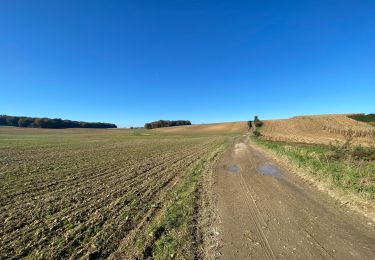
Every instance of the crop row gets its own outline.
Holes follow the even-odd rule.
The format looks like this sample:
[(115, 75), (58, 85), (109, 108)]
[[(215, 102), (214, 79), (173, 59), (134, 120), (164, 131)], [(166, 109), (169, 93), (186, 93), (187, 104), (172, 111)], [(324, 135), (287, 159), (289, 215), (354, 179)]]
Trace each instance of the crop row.
[(163, 207), (163, 198), (177, 183), (189, 166), (211, 150), (219, 141), (219, 137), (191, 138), (155, 138), (140, 137), (117, 142), (57, 143), (53, 145), (33, 145), (0, 150), (0, 180), (2, 184), (0, 188), (0, 248), (2, 257), (19, 257), (32, 256), (40, 258), (108, 257), (131, 232), (142, 227), (145, 221), (149, 221), (156, 212)]

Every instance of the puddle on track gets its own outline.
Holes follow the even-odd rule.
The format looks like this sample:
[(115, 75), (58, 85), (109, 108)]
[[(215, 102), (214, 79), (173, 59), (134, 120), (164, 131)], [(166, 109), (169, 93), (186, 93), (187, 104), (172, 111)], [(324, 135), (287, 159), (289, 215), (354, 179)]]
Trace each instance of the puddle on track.
[(276, 166), (274, 166), (270, 164), (264, 164), (262, 165), (256, 169), (259, 174), (266, 175), (276, 177), (282, 177), (277, 179), (285, 185), (289, 187), (295, 191), (300, 192), (304, 192), (304, 189), (296, 184), (294, 183), (289, 182), (289, 180), (282, 178), (283, 176), (282, 171)]
[(234, 173), (239, 173), (241, 169), (239, 166), (235, 165), (231, 165), (226, 167), (227, 171)]
[(263, 164), (265, 165), (262, 165), (257, 168), (257, 172), (263, 175), (267, 175), (275, 177), (281, 177), (282, 175), (282, 173), (280, 169), (272, 165), (268, 164)]

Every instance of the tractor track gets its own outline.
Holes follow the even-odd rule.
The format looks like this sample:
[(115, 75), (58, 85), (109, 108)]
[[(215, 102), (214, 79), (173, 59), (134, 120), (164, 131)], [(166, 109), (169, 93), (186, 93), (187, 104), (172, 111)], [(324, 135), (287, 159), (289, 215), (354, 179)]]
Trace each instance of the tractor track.
[(375, 252), (375, 231), (366, 218), (344, 207), (327, 195), (310, 186), (256, 148), (249, 140), (248, 135), (244, 135), (235, 139), (233, 143), (225, 152), (218, 162), (215, 169), (215, 178), (214, 195), (217, 205), (219, 220), (217, 224), (219, 228), (220, 252), (221, 259), (373, 259)]

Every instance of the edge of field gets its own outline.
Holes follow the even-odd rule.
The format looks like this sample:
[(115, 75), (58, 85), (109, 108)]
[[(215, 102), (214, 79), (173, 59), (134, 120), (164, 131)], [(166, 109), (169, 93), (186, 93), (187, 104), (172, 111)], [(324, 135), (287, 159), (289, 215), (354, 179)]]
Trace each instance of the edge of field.
[(215, 221), (214, 204), (212, 195), (213, 177), (213, 166), (218, 159), (229, 144), (232, 138), (227, 138), (210, 153), (203, 157), (186, 170), (186, 172), (175, 189), (171, 191), (169, 201), (166, 206), (160, 212), (136, 237), (134, 250), (125, 252), (128, 248), (119, 247), (117, 252), (114, 252), (111, 258), (117, 259), (127, 255), (131, 255), (141, 259), (171, 259), (175, 258), (192, 259), (209, 258), (216, 254), (218, 246), (217, 233), (214, 226)]
[(308, 184), (314, 187), (320, 191), (325, 193), (340, 203), (340, 206), (344, 206), (358, 213), (375, 222), (375, 209), (373, 203), (367, 200), (362, 198), (353, 192), (341, 190), (331, 182), (325, 179), (324, 181), (319, 179), (311, 173), (313, 172), (306, 167), (300, 167), (294, 162), (286, 155), (278, 153), (270, 148), (266, 147), (252, 138), (250, 137), (250, 141), (253, 146), (257, 149), (263, 152), (279, 163), (284, 167), (289, 170)]

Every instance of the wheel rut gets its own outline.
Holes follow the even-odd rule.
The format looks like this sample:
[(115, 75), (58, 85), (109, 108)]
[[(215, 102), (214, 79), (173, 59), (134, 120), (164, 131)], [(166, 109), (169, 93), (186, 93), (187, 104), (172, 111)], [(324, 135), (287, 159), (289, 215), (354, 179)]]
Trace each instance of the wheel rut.
[(214, 175), (215, 180), (214, 193), (217, 203), (219, 239), (221, 244), (219, 255), (221, 259), (364, 259), (372, 259), (375, 254), (375, 232), (373, 227), (368, 225), (367, 219), (341, 206), (327, 195), (308, 185), (284, 167), (254, 147), (247, 135), (235, 138), (232, 144), (224, 153), (216, 165)]
[(243, 191), (246, 196), (245, 200), (248, 207), (247, 208), (249, 211), (253, 224), (256, 228), (257, 231), (256, 234), (259, 240), (261, 241), (260, 244), (263, 250), (265, 259), (275, 259), (275, 257), (267, 238), (264, 233), (262, 229), (266, 227), (268, 227), (267, 226), (260, 213), (255, 200), (252, 195), (251, 192), (243, 179), (243, 176), (241, 175), (242, 180), (241, 185)]

